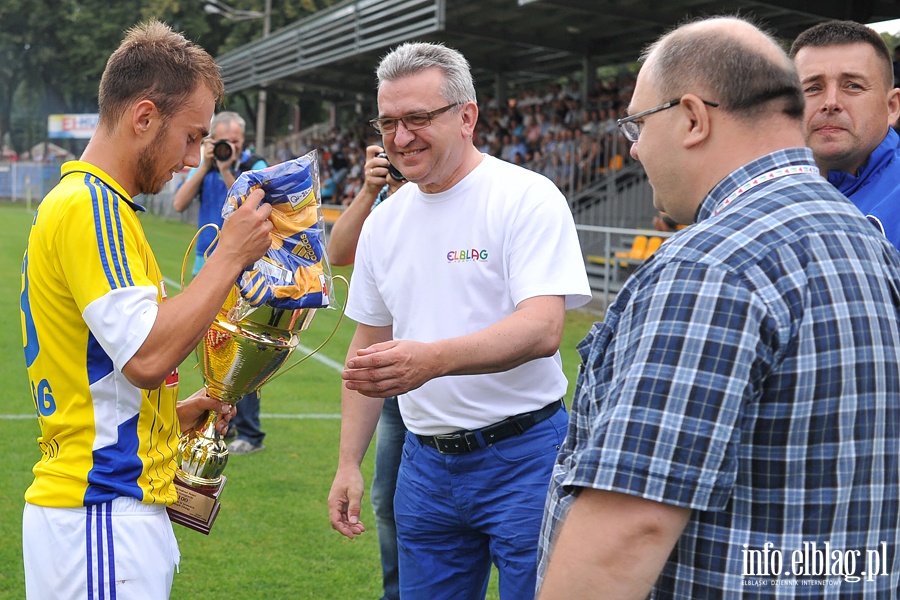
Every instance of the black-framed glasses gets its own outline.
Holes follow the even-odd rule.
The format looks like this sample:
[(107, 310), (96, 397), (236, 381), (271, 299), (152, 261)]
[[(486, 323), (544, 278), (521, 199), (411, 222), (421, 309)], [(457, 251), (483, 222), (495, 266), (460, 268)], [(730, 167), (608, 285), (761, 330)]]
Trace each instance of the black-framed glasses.
[(408, 131), (414, 131), (426, 128), (432, 124), (432, 120), (437, 116), (461, 105), (462, 103), (457, 102), (429, 112), (417, 113), (410, 114), (399, 117), (383, 117), (370, 120), (369, 123), (379, 134), (390, 134), (395, 132), (399, 123), (401, 120)]
[[(617, 125), (628, 141), (634, 143), (638, 141), (641, 131), (641, 124), (640, 120), (654, 113), (668, 109), (677, 105), (681, 102), (680, 98), (671, 100), (660, 105), (624, 118), (617, 119)], [(701, 102), (712, 107), (718, 107), (719, 103), (703, 100)]]

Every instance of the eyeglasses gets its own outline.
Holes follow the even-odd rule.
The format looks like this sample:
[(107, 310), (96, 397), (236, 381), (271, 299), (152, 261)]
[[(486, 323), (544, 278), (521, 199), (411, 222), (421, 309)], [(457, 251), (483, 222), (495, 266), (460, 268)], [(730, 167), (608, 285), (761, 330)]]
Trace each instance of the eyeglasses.
[(432, 120), (437, 116), (461, 105), (463, 103), (454, 103), (429, 112), (408, 114), (400, 117), (383, 117), (370, 120), (369, 124), (381, 135), (395, 133), (399, 122), (403, 123), (407, 131), (414, 131), (426, 128), (432, 124)]
[[(681, 98), (672, 100), (660, 105), (627, 117), (617, 120), (617, 124), (627, 140), (633, 143), (637, 142), (641, 132), (642, 123), (640, 120), (651, 114), (665, 110), (677, 105), (681, 102)], [(719, 103), (703, 100), (703, 103), (712, 107), (718, 107)]]

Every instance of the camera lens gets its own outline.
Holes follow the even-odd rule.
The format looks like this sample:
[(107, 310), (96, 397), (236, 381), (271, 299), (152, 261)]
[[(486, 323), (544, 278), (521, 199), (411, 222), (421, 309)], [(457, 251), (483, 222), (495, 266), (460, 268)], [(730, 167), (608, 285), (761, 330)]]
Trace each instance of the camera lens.
[(233, 149), (230, 143), (225, 140), (220, 140), (215, 143), (213, 147), (213, 154), (216, 160), (223, 162), (227, 161), (232, 158), (233, 153)]
[[(389, 174), (395, 181), (402, 182), (406, 181), (406, 179), (398, 169), (389, 161), (388, 166), (388, 170)], [(383, 152), (378, 154), (377, 153), (377, 157), (388, 159), (388, 155)]]

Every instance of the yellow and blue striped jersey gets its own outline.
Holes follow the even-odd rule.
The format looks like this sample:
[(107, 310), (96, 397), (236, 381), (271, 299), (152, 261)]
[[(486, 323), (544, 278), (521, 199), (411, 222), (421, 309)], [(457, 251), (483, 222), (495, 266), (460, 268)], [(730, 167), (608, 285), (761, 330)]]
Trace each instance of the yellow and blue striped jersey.
[(27, 370), (41, 431), (38, 441), (42, 455), (33, 470), (35, 479), (24, 495), (28, 503), (51, 507), (73, 507), (100, 503), (123, 495), (149, 503), (172, 504), (177, 496), (172, 484), (178, 440), (177, 401), (177, 370), (158, 390), (140, 390), (127, 381), (121, 370), (147, 338), (166, 290), (162, 276), (136, 214), (142, 210), (112, 178), (90, 163), (74, 161), (63, 164), (60, 183), (44, 198), (35, 215), (22, 268), (21, 320)]

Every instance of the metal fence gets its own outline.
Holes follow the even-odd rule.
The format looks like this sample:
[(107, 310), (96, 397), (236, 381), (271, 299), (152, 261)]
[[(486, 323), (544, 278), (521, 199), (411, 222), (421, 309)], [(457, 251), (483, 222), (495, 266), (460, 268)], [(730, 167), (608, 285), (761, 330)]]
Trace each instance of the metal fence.
[[(47, 193), (59, 182), (60, 170), (60, 163), (46, 162), (2, 162), (0, 166), (0, 201), (19, 202), (36, 206)], [(195, 201), (184, 213), (177, 213), (172, 209), (175, 190), (186, 175), (182, 173), (175, 176), (158, 195), (140, 195), (134, 198), (135, 202), (143, 206), (151, 213), (165, 218), (187, 222), (196, 223), (198, 206)]]
[(0, 199), (5, 199), (17, 202), (39, 202), (48, 191), (59, 181), (60, 169), (60, 163), (24, 162), (0, 162)]
[(600, 304), (603, 311), (610, 305), (626, 280), (641, 265), (642, 259), (621, 256), (628, 253), (636, 236), (656, 237), (664, 241), (673, 234), (654, 230), (609, 227), (575, 223), (589, 279), (595, 298)]
[(222, 71), (226, 87), (230, 93), (280, 80), (293, 78), (302, 81), (305, 74), (319, 67), (331, 65), (342, 59), (351, 59), (371, 50), (386, 48), (404, 41), (423, 37), (442, 29), (445, 16), (445, 2), (441, 0), (355, 0), (324, 10), (282, 28), (263, 39), (228, 52), (215, 58)]

